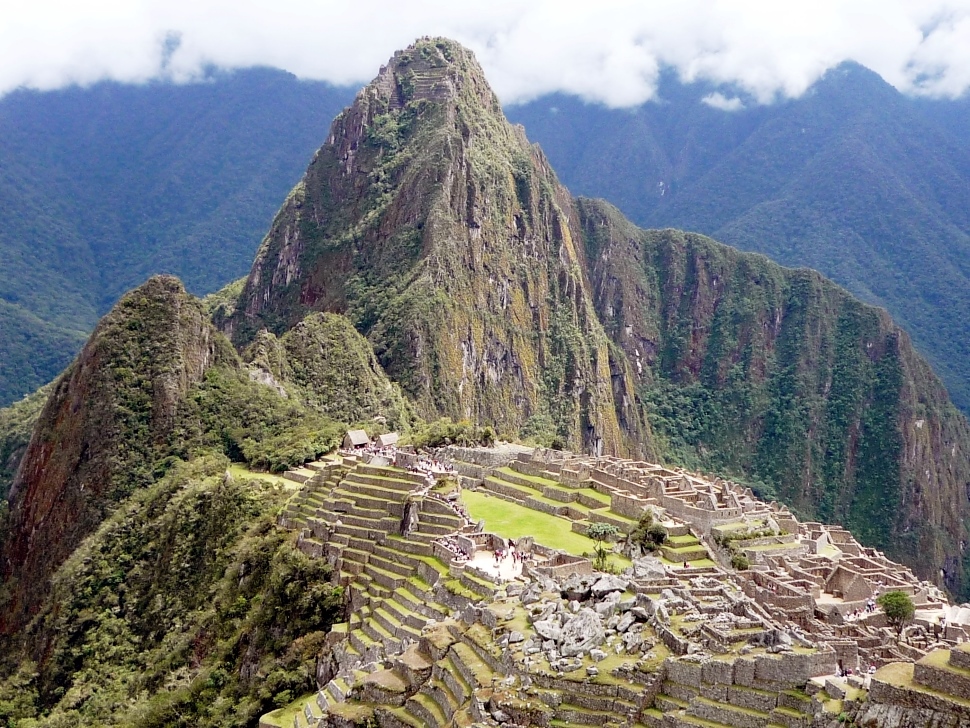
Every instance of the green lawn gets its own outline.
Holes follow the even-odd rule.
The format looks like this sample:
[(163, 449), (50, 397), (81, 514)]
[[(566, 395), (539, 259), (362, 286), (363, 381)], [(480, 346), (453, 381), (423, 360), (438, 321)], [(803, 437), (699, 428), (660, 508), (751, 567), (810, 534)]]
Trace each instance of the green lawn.
[(262, 716), (261, 720), (265, 723), (283, 728), (292, 728), (296, 716), (303, 713), (303, 708), (307, 701), (314, 697), (315, 693), (302, 696), (288, 705), (284, 707)]
[(271, 473), (253, 471), (246, 468), (243, 464), (237, 463), (231, 463), (228, 468), (230, 473), (234, 479), (244, 481), (253, 479), (262, 480), (273, 484), (277, 484), (294, 489), (299, 489), (299, 484), (285, 479), (279, 475)]
[[(533, 536), (538, 543), (550, 548), (560, 549), (574, 555), (580, 555), (593, 552), (594, 542), (590, 539), (571, 530), (571, 520), (544, 513), (476, 491), (463, 490), (462, 498), (473, 521), (484, 519), (486, 530), (506, 538), (517, 539), (526, 536)], [(614, 554), (610, 559), (619, 570), (630, 565), (630, 560)]]
[(515, 476), (535, 483), (542, 486), (559, 486), (559, 483), (554, 480), (539, 476), (533, 476), (518, 472), (509, 467), (498, 468), (498, 472)]

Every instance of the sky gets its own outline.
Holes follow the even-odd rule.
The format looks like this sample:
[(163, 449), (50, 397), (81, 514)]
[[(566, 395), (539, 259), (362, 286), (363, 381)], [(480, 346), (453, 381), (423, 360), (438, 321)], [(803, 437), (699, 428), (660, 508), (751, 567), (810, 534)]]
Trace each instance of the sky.
[(362, 0), (335, 2), (325, 0), (0, 0), (0, 95), (20, 87), (50, 89), (108, 79), (141, 83), (158, 77), (190, 82), (214, 67), (229, 69), (258, 65), (282, 68), (303, 78), (358, 85), (369, 81), (393, 52), (423, 35), (448, 36), (473, 49), (504, 104), (523, 102), (551, 92), (565, 92), (614, 107), (635, 106), (654, 97), (660, 69), (673, 67), (685, 82), (704, 80), (722, 88), (706, 98), (710, 105), (729, 110), (801, 94), (828, 69), (847, 59), (866, 65), (902, 92), (957, 97), (970, 86), (970, 0), (586, 0)]

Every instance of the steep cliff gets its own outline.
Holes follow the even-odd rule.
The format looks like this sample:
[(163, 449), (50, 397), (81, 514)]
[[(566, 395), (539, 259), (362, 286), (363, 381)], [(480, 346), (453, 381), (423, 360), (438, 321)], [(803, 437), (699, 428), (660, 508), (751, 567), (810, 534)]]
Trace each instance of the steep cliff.
[(886, 312), (863, 304), (813, 270), (782, 268), (761, 256), (741, 253), (697, 234), (639, 230), (603, 201), (579, 200), (597, 308), (608, 332), (640, 371), (640, 394), (648, 402), (655, 431), (672, 460), (750, 478), (807, 517), (844, 524), (865, 543), (879, 548), (962, 594), (970, 584), (963, 552), (970, 506), (970, 427), (949, 401), (944, 387)]
[(0, 410), (0, 502), (5, 500), (24, 453), (30, 441), (31, 434), (53, 386), (47, 384), (18, 402)]
[[(199, 305), (174, 277), (155, 277), (125, 296), (98, 326), (79, 356), (56, 382), (38, 420), (11, 487), (8, 535), (2, 546), (0, 569), (5, 582), (7, 600), (0, 612), (0, 633), (17, 626), (43, 594), (48, 576), (100, 522), (109, 508), (149, 480), (156, 449), (164, 445), (174, 424), (179, 402), (215, 359), (215, 332)], [(12, 586), (16, 580), (23, 588)]]
[(491, 422), (509, 436), (547, 421), (564, 443), (578, 450), (651, 453), (650, 435), (636, 403), (631, 367), (604, 334), (589, 299), (579, 224), (570, 198), (537, 148), (530, 146), (521, 131), (509, 125), (472, 54), (451, 41), (426, 39), (397, 54), (333, 125), (327, 141), (281, 209), (259, 252), (234, 312), (216, 319), (238, 345), (248, 344), (262, 327), (281, 335), (313, 310), (344, 313), (371, 342), (385, 371), (415, 400), (420, 413)]

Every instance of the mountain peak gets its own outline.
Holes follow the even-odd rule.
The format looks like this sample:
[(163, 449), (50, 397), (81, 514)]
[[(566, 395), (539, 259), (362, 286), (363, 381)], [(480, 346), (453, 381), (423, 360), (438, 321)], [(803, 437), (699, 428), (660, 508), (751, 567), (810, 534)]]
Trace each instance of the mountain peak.
[(428, 101), (440, 102), (464, 97), (468, 101), (476, 100), (488, 108), (499, 108), (498, 101), (485, 80), (484, 73), (471, 51), (454, 41), (444, 38), (432, 38), (427, 37), (419, 40), (407, 48), (396, 52), (387, 65), (382, 67), (378, 76), (361, 94), (375, 93), (388, 102), (388, 109), (400, 109), (412, 102)]
[(569, 193), (558, 182), (543, 155), (506, 119), (472, 52), (449, 40), (424, 39), (396, 54), (333, 125), (328, 139), (278, 215), (259, 252), (236, 307), (220, 324), (240, 346), (250, 342), (262, 327), (280, 335), (297, 325), (311, 311), (344, 314), (373, 345), (380, 363), (417, 405), (419, 413), (493, 422), (502, 433), (536, 432), (577, 449), (604, 452), (652, 452), (646, 425), (630, 405), (635, 397), (629, 363), (614, 360), (588, 296), (581, 232)]

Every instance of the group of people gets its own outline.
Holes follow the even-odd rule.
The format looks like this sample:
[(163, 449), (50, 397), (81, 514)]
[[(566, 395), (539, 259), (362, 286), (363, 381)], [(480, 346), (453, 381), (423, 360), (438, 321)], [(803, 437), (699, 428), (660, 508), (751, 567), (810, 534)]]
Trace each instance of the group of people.
[(454, 554), (454, 560), (458, 562), (467, 562), (471, 557), (469, 553), (461, 546), (456, 538), (448, 536), (438, 540), (442, 544)]
[(440, 461), (435, 458), (431, 458), (422, 455), (408, 467), (408, 471), (429, 474), (454, 474), (455, 470), (454, 466), (450, 463)]
[(516, 549), (514, 541), (509, 540), (509, 549), (496, 549), (494, 553), (495, 563), (495, 567), (499, 568), (502, 562), (507, 558), (511, 558), (514, 564), (520, 564), (524, 561), (525, 555), (520, 551)]

